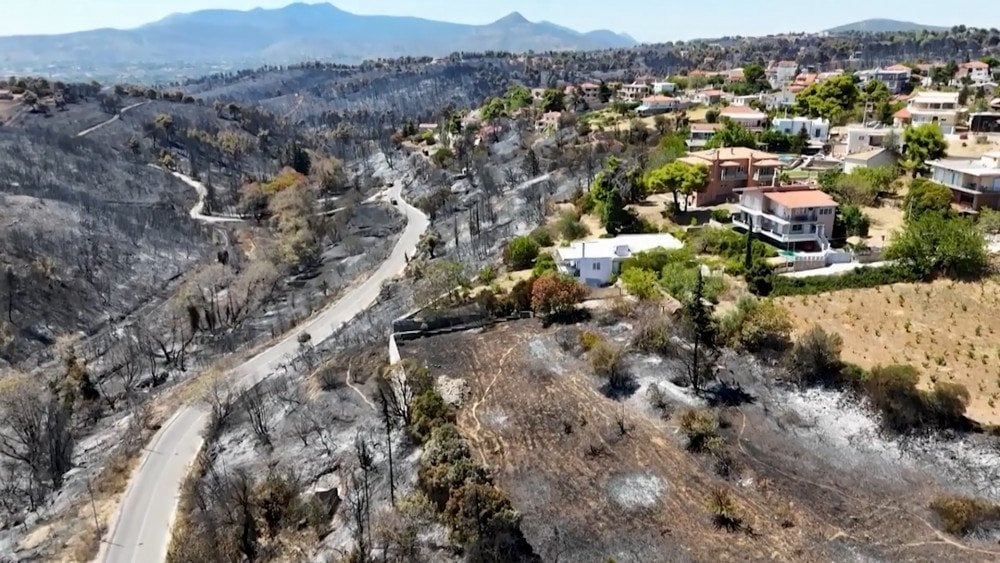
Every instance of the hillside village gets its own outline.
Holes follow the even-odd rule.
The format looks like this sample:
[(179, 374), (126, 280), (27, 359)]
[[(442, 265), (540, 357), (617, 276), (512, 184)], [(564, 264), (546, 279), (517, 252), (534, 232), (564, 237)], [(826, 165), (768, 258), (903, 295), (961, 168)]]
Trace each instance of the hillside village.
[(314, 63), (229, 74), (158, 86), (77, 84), (26, 76), (0, 79), (0, 141), (11, 157), (0, 165), (0, 298), (0, 551), (15, 560), (336, 561), (997, 560), (1000, 536), (1000, 302), (1000, 60), (898, 60), (877, 68), (831, 68), (796, 58), (693, 66), (659, 77), (633, 65), (556, 72), (560, 54), (457, 53), (449, 57), (382, 60), (355, 66)]

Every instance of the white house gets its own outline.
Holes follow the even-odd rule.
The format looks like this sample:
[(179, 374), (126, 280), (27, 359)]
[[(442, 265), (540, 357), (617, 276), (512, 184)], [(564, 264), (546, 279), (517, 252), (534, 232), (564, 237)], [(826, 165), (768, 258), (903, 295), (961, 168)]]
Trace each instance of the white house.
[(897, 64), (883, 69), (874, 69), (861, 71), (855, 74), (862, 85), (866, 84), (872, 80), (878, 80), (884, 83), (892, 94), (899, 94), (903, 93), (909, 84), (912, 70), (904, 65)]
[(898, 145), (902, 145), (903, 133), (902, 128), (882, 127), (849, 127), (844, 136), (844, 141), (846, 145), (846, 154), (852, 154), (869, 150), (873, 148), (881, 148), (890, 143), (890, 139), (894, 138), (894, 142)]
[(589, 240), (574, 243), (570, 246), (558, 249), (558, 268), (560, 272), (570, 275), (591, 286), (602, 286), (610, 283), (612, 277), (620, 272), (621, 264), (636, 253), (662, 248), (669, 250), (681, 249), (684, 245), (670, 234), (639, 234), (637, 235), (622, 235), (614, 238)]
[(692, 150), (704, 148), (709, 141), (724, 124), (718, 123), (702, 123), (698, 122), (689, 124), (690, 132), (687, 142), (687, 146)]
[(658, 95), (648, 96), (642, 99), (642, 104), (636, 110), (640, 116), (648, 116), (660, 114), (675, 110), (684, 106), (681, 99), (668, 96)]
[(989, 65), (980, 61), (969, 61), (971, 62), (961, 64), (955, 77), (951, 82), (951, 86), (959, 87), (963, 85), (963, 79), (967, 79), (974, 85), (978, 85), (991, 81), (991, 75)]
[(670, 94), (674, 93), (677, 89), (677, 84), (672, 82), (654, 82), (652, 86), (653, 92), (655, 94)]
[(910, 98), (907, 106), (894, 114), (895, 125), (899, 127), (905, 125), (920, 125), (930, 123), (936, 124), (944, 134), (952, 134), (961, 117), (962, 107), (959, 103), (959, 92), (921, 91)]
[(844, 159), (844, 172), (849, 173), (858, 168), (874, 168), (894, 165), (896, 162), (896, 157), (893, 152), (883, 148), (875, 148), (870, 150), (847, 155)]
[(764, 113), (753, 109), (747, 106), (726, 106), (720, 113), (720, 118), (725, 118), (729, 119), (751, 131), (758, 132), (763, 131), (766, 127), (768, 116)]
[(798, 73), (798, 64), (794, 61), (780, 61), (771, 65), (766, 72), (767, 77), (773, 88), (781, 88), (790, 84)]
[(830, 133), (830, 121), (823, 118), (793, 117), (778, 117), (773, 120), (771, 128), (776, 131), (779, 131), (794, 136), (800, 134), (801, 129), (805, 129), (810, 139), (814, 141), (825, 142), (829, 139)]
[(797, 96), (795, 92), (787, 89), (763, 95), (762, 101), (767, 109), (779, 109), (793, 106), (796, 104)]
[(1000, 150), (983, 154), (979, 159), (945, 159), (927, 162), (931, 169), (931, 180), (952, 189), (953, 201), (961, 206), (977, 210), (983, 207), (1000, 208)]

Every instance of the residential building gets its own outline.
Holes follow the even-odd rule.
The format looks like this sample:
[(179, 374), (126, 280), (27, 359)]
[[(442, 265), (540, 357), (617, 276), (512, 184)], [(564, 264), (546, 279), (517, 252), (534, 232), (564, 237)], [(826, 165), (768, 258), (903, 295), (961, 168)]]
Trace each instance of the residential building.
[(649, 84), (635, 83), (623, 85), (618, 92), (619, 99), (626, 101), (631, 101), (636, 102), (640, 101), (651, 93), (651, 87)]
[(845, 154), (852, 154), (869, 150), (873, 148), (882, 148), (893, 142), (898, 146), (902, 144), (903, 134), (902, 128), (884, 127), (867, 127), (859, 126), (857, 127), (848, 127), (844, 136), (843, 142), (846, 144)]
[(585, 82), (577, 86), (582, 99), (589, 107), (594, 108), (600, 106), (602, 103), (600, 97), (600, 85), (592, 82)]
[(682, 107), (682, 101), (678, 98), (661, 95), (656, 95), (652, 96), (648, 96), (642, 99), (642, 104), (636, 110), (640, 116), (651, 116), (669, 112)]
[(796, 186), (769, 187), (746, 189), (740, 196), (738, 211), (733, 217), (733, 225), (770, 239), (778, 245), (789, 249), (814, 250), (825, 250), (829, 248), (828, 238), (833, 232), (837, 204), (827, 193), (802, 185)]
[(798, 71), (798, 64), (794, 61), (780, 61), (769, 66), (766, 71), (766, 75), (772, 86), (777, 89), (786, 87), (793, 81)]
[(960, 206), (976, 210), (986, 207), (1000, 209), (1000, 150), (984, 154), (978, 159), (945, 159), (927, 162), (931, 169), (931, 180), (952, 189), (953, 201)]
[(819, 75), (815, 73), (802, 73), (795, 76), (794, 80), (792, 82), (788, 87), (789, 90), (796, 93), (800, 92), (806, 88), (816, 83)]
[(720, 111), (720, 118), (727, 118), (749, 130), (756, 132), (763, 131), (767, 126), (767, 114), (746, 106), (727, 106)]
[(538, 131), (542, 131), (559, 128), (562, 116), (562, 113), (558, 111), (545, 112), (536, 122), (536, 128)]
[(772, 120), (771, 129), (795, 136), (799, 135), (801, 130), (805, 129), (811, 141), (820, 143), (824, 143), (829, 139), (830, 133), (830, 124), (829, 120), (822, 118), (794, 117), (779, 117)]
[(897, 127), (907, 125), (920, 125), (928, 123), (935, 123), (944, 134), (952, 134), (961, 117), (962, 108), (959, 102), (959, 92), (922, 91), (910, 97), (907, 107), (894, 114), (894, 123)]
[(709, 168), (709, 183), (701, 192), (693, 195), (689, 203), (698, 207), (729, 201), (738, 192), (749, 187), (768, 186), (775, 182), (778, 170), (784, 165), (777, 155), (758, 150), (740, 147), (711, 149), (690, 153), (678, 160), (694, 165), (703, 165)]
[(849, 173), (858, 168), (873, 168), (896, 165), (897, 157), (892, 151), (882, 148), (875, 148), (869, 150), (848, 155), (844, 159), (844, 172)]
[(689, 125), (690, 133), (687, 143), (688, 149), (697, 149), (704, 148), (708, 142), (723, 125), (719, 123), (692, 123)]
[(730, 83), (741, 82), (745, 80), (745, 74), (743, 68), (735, 68), (725, 72), (725, 82)]
[(972, 84), (977, 85), (991, 81), (991, 75), (989, 65), (980, 61), (971, 61), (960, 65), (952, 83), (953, 86), (961, 86), (967, 78)]
[(652, 89), (654, 94), (671, 94), (677, 91), (677, 84), (672, 82), (654, 82), (652, 85)]
[(765, 94), (751, 94), (753, 95), (734, 96), (729, 100), (731, 105), (736, 106), (750, 106), (752, 102), (756, 101), (761, 104)]
[(620, 272), (621, 264), (635, 254), (659, 248), (674, 250), (682, 248), (683, 244), (671, 234), (646, 234), (642, 235), (623, 235), (613, 238), (576, 242), (567, 247), (557, 248), (559, 271), (572, 276), (590, 286), (601, 286), (609, 284), (611, 279)]
[(691, 98), (695, 101), (693, 102), (708, 105), (712, 105), (720, 103), (723, 98), (724, 94), (723, 90), (713, 89), (699, 91)]
[(898, 64), (882, 69), (873, 69), (861, 71), (854, 75), (860, 80), (862, 86), (873, 80), (877, 80), (883, 82), (892, 94), (900, 94), (906, 92), (909, 88), (912, 71), (908, 66)]
[(970, 132), (975, 134), (980, 133), (1000, 133), (1000, 112), (978, 112), (969, 114), (969, 128)]
[(762, 102), (767, 109), (775, 109), (788, 108), (794, 106), (796, 103), (797, 96), (795, 92), (786, 89), (763, 95)]

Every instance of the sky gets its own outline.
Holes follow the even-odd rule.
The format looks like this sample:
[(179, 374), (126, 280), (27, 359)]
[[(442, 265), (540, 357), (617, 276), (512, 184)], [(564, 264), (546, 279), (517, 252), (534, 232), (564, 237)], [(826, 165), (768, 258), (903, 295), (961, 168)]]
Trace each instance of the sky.
[[(791, 31), (816, 31), (859, 20), (873, 18), (891, 18), (932, 25), (949, 26), (963, 24), (981, 27), (1000, 27), (1000, 9), (987, 9), (995, 0), (949, 0), (944, 10), (940, 1), (926, 0), (635, 0), (629, 2), (602, 0), (372, 0), (331, 0), (341, 9), (362, 14), (407, 15), (454, 22), (477, 24), (488, 23), (516, 10), (532, 21), (545, 20), (583, 31), (605, 29), (628, 33), (644, 43), (732, 35), (761, 35)], [(131, 28), (159, 19), (172, 13), (212, 8), (249, 9), (256, 7), (274, 8), (289, 4), (289, 0), (5, 0), (0, 21), (0, 35), (46, 34), (71, 32), (104, 27)]]

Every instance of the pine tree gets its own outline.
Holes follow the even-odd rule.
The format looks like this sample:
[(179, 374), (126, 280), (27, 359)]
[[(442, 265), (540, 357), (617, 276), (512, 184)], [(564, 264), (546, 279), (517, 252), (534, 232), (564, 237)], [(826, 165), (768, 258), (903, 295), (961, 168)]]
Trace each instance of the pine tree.
[(690, 367), (690, 379), (693, 389), (697, 392), (701, 390), (702, 379), (710, 370), (709, 365), (702, 366), (702, 359), (708, 357), (715, 349), (716, 331), (713, 316), (713, 308), (704, 297), (704, 281), (702, 271), (699, 265), (695, 287), (689, 301), (685, 306), (684, 311), (685, 320), (693, 340), (693, 351)]

